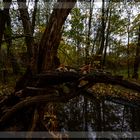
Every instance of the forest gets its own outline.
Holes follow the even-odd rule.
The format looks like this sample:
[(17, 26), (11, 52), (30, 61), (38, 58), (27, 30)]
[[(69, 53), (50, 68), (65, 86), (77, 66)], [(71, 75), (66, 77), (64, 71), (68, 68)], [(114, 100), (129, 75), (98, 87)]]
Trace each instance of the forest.
[(140, 72), (139, 68), (140, 58), (140, 2), (137, 0), (125, 0), (121, 1), (115, 0), (27, 0), (2, 0), (0, 3), (0, 138), (47, 139), (77, 139), (77, 138), (89, 140), (104, 139), (106, 140), (111, 139), (140, 139)]

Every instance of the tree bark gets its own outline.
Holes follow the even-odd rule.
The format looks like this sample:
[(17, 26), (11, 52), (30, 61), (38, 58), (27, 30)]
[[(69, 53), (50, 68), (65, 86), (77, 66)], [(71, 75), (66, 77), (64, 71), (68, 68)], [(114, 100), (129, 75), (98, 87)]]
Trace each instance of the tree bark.
[(55, 66), (56, 68), (58, 64), (56, 63), (57, 57), (57, 51), (60, 41), (62, 33), (61, 30), (64, 23), (71, 10), (74, 6), (76, 2), (76, 0), (68, 0), (70, 1), (64, 0), (58, 0), (55, 7), (54, 6), (53, 13), (51, 15), (50, 20), (46, 29), (42, 37), (39, 47), (38, 67), (38, 73), (47, 71), (55, 69)]
[(107, 49), (109, 40), (110, 32), (110, 24), (111, 20), (110, 22), (111, 18), (110, 20), (111, 16), (111, 13), (112, 15), (110, 5), (110, 0), (108, 3), (107, 13), (107, 17), (106, 22), (108, 19), (108, 24), (106, 32), (105, 45), (104, 51), (103, 62), (103, 66), (105, 66), (106, 60)]
[(85, 49), (86, 57), (85, 63), (86, 65), (89, 64), (90, 60), (89, 59), (89, 55), (90, 41), (91, 31), (91, 27), (92, 23), (91, 25), (93, 11), (93, 3), (95, 3), (91, 0), (90, 1), (90, 7), (89, 11), (90, 15), (88, 21), (88, 31), (87, 40), (87, 44)]
[(35, 0), (34, 8), (32, 16), (32, 34), (33, 36), (34, 32), (36, 20), (37, 7), (38, 0)]
[(6, 1), (8, 0), (4, 0), (4, 9), (6, 16), (5, 14), (6, 21), (5, 19), (5, 23), (4, 27), (5, 25), (4, 31), (5, 29), (4, 34), (4, 38), (6, 42), (7, 46), (7, 59), (10, 59), (12, 66), (13, 72), (14, 74), (18, 74), (20, 72), (20, 68), (17, 62), (17, 60), (16, 60), (12, 50), (12, 39), (11, 35), (12, 36), (11, 21), (10, 12), (9, 14), (10, 6), (12, 1), (10, 0)]
[[(5, 98), (4, 100), (1, 100), (1, 105), (0, 109), (5, 104), (8, 108), (5, 109), (0, 112), (1, 113), (0, 124), (0, 129), (4, 129), (4, 127), (8, 125), (12, 120), (11, 118), (14, 118), (13, 115), (17, 115), (17, 112), (22, 109), (26, 107), (29, 109), (31, 107), (35, 105), (39, 105), (52, 102), (68, 102), (69, 100), (78, 96), (81, 94), (87, 97), (88, 96), (93, 99), (97, 98), (96, 103), (98, 112), (97, 113), (97, 117), (98, 115), (97, 121), (98, 125), (97, 130), (101, 130), (101, 103), (99, 99), (89, 88), (90, 87), (97, 83), (108, 83), (115, 85), (115, 84), (120, 85), (127, 88), (135, 90), (139, 92), (140, 92), (140, 85), (135, 84), (137, 83), (132, 83), (126, 80), (122, 80), (118, 79), (117, 80), (115, 76), (110, 76), (106, 74), (100, 72), (96, 72), (92, 75), (90, 74), (84, 77), (81, 75), (78, 76), (77, 73), (73, 74), (72, 72), (61, 73), (55, 72), (50, 72), (52, 73), (48, 73), (37, 75), (36, 79), (38, 79), (38, 86), (37, 86), (39, 89), (35, 88), (31, 88), (27, 91), (27, 90), (22, 92), (27, 92), (28, 93), (32, 91), (39, 90), (40, 90), (40, 84), (44, 83), (44, 86), (47, 90), (51, 85), (51, 90), (48, 90), (47, 95), (41, 95), (37, 96), (36, 94), (32, 97), (27, 96), (27, 98), (22, 97), (25, 100), (20, 100), (14, 96), (14, 98), (10, 96), (9, 100)], [(63, 83), (70, 83), (70, 85), (73, 85), (73, 88), (70, 88), (70, 92), (67, 94), (64, 93), (62, 96), (57, 94), (55, 95), (51, 93), (54, 93), (54, 90), (58, 90), (55, 85), (59, 85)], [(137, 105), (139, 109), (140, 104), (139, 103), (139, 98), (137, 101), (134, 97), (134, 99), (130, 101), (129, 99), (124, 100), (122, 97), (118, 97), (108, 96), (106, 95), (104, 99), (107, 100), (115, 102), (118, 98), (118, 104), (122, 104), (121, 100), (126, 102), (123, 103), (128, 103), (125, 105), (129, 105), (132, 103), (137, 104)], [(81, 87), (77, 86), (79, 85), (78, 83), (82, 80), (87, 81), (89, 82), (85, 85)], [(10, 101), (15, 103), (12, 103), (11, 108), (8, 107), (10, 106), (6, 104)], [(13, 101), (14, 99), (19, 100), (17, 101)], [(87, 106), (86, 102), (85, 107)], [(62, 93), (62, 89), (60, 92)]]
[(54, 69), (60, 65), (60, 62), (57, 56), (57, 50), (60, 42), (61, 36), (62, 34), (61, 29), (67, 17), (71, 10), (74, 6), (76, 2), (76, 0), (68, 0), (70, 1), (62, 0), (58, 0), (58, 1), (55, 6), (52, 13), (48, 24), (40, 42), (40, 44), (39, 46), (35, 46), (34, 40), (32, 34), (32, 27), (31, 22), (29, 16), (28, 10), (26, 4), (26, 0), (18, 0), (19, 9), (22, 22), (23, 23), (24, 33), (26, 36), (25, 41), (26, 41), (28, 57), (28, 66), (26, 72), (22, 78), (17, 82), (16, 87), (16, 91), (21, 89), (28, 85), (27, 84), (33, 73), (34, 74), (39, 73)]
[(128, 39), (127, 42), (127, 70), (128, 78), (130, 78), (130, 59), (129, 61), (130, 57), (130, 46), (129, 48), (130, 42), (130, 15), (128, 15), (128, 18), (129, 22), (128, 20), (129, 24), (127, 28)]
[(37, 59), (38, 49), (38, 45), (35, 45), (33, 35), (32, 29), (33, 30), (31, 21), (30, 20), (30, 19), (27, 6), (26, 5), (26, 0), (19, 0), (17, 1), (18, 3), (18, 8), (20, 13), (20, 17), (22, 21), (25, 37), (25, 40), (27, 48), (27, 57), (28, 55), (27, 68), (25, 74), (18, 80), (16, 84), (15, 91), (21, 90), (22, 89), (26, 87), (29, 80), (32, 76), (32, 75), (37, 73)]
[[(0, 10), (0, 50), (1, 50), (2, 41), (4, 33), (5, 28), (5, 24), (7, 20), (7, 16), (9, 12), (9, 8), (11, 3), (11, 0), (4, 0), (5, 4), (3, 5), (7, 4), (6, 5), (7, 8), (4, 8), (4, 10)], [(0, 52), (0, 53), (1, 53), (2, 52)], [(0, 59), (0, 61), (1, 61), (1, 60)]]
[(140, 61), (140, 24), (139, 26), (138, 37), (138, 41), (136, 49), (136, 54), (134, 62), (134, 67), (133, 78), (138, 79), (138, 69)]
[(5, 16), (6, 18), (5, 14), (6, 15), (4, 10), (0, 10), (0, 51), (1, 49), (2, 41), (4, 32), (5, 24), (6, 19)]
[(24, 30), (24, 34), (26, 35), (25, 40), (27, 47), (28, 61), (27, 63), (28, 67), (31, 71), (31, 73), (36, 73), (36, 67), (37, 61), (36, 63), (37, 59), (36, 61), (37, 46), (35, 46), (34, 40), (32, 34), (32, 23), (31, 23), (29, 15), (27, 6), (26, 5), (26, 0), (20, 0), (16, 1), (18, 2), (18, 8), (20, 12), (20, 15), (22, 22)]
[[(99, 49), (97, 51), (96, 55), (98, 59), (100, 62), (100, 68), (102, 64), (101, 60), (102, 62), (102, 56), (104, 48), (105, 44), (104, 46), (105, 38), (105, 30), (106, 26), (105, 19), (105, 2), (106, 1), (102, 0), (102, 18), (101, 22), (102, 24), (101, 37), (101, 45)], [(96, 59), (96, 58), (95, 57), (95, 59)]]

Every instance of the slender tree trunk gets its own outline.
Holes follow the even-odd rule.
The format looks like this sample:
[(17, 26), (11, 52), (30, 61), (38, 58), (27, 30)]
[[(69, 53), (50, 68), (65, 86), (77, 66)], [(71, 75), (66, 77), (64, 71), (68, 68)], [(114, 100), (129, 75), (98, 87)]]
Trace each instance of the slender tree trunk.
[[(2, 41), (4, 35), (5, 25), (7, 18), (8, 13), (8, 9), (6, 8), (2, 9), (4, 10), (0, 10), (0, 53), (1, 53), (1, 49)], [(11, 1), (12, 0), (4, 0), (4, 2), (5, 2), (7, 7), (10, 7)], [(0, 61), (1, 63), (1, 58)], [(1, 54), (0, 55), (1, 57)]]
[(2, 41), (5, 27), (6, 18), (5, 14), (6, 15), (5, 11), (4, 10), (0, 10), (0, 48), (1, 50)]
[[(5, 62), (4, 63), (3, 59), (4, 61), (3, 56), (5, 57), (7, 56), (4, 56), (4, 55), (1, 49), (2, 41), (2, 40), (4, 36), (5, 24), (7, 19), (5, 18), (7, 18), (8, 10), (4, 8), (3, 10), (0, 10), (0, 65), (2, 65), (2, 70), (1, 68), (2, 72), (1, 70), (2, 73), (1, 73), (4, 84), (6, 81), (6, 72), (5, 63), (4, 65)], [(7, 1), (7, 0), (3, 2), (7, 2), (8, 5), (7, 5), (9, 8), (11, 0)]]
[(6, 15), (4, 16), (6, 17), (5, 24), (5, 28), (4, 37), (6, 41), (7, 47), (7, 59), (10, 59), (12, 66), (13, 72), (14, 74), (18, 74), (20, 72), (20, 68), (17, 62), (17, 60), (16, 60), (12, 50), (12, 41), (11, 37), (12, 33), (11, 24), (11, 20), (9, 12), (10, 7), (11, 3), (11, 0), (8, 1), (4, 0), (4, 10)]
[(94, 1), (90, 0), (90, 7), (89, 11), (90, 9), (89, 13), (90, 13), (88, 24), (88, 30), (87, 41), (87, 45), (85, 49), (86, 57), (85, 65), (86, 64), (88, 64), (90, 60), (89, 59), (89, 55), (90, 43), (91, 29), (92, 13), (93, 13), (93, 2)]
[(136, 54), (134, 62), (134, 69), (133, 74), (133, 78), (138, 79), (138, 69), (140, 61), (140, 24), (139, 26), (138, 37), (138, 41), (136, 49)]
[[(107, 14), (107, 18), (106, 22), (108, 19), (108, 24), (106, 33), (105, 44), (104, 52), (103, 61), (103, 66), (105, 66), (106, 59), (107, 49), (109, 40), (110, 30), (110, 24), (111, 20), (110, 22), (111, 15), (110, 2), (110, 0), (108, 4)], [(108, 17), (108, 15), (109, 15), (109, 16)]]
[(37, 7), (38, 0), (35, 0), (34, 8), (32, 16), (32, 36), (34, 33), (35, 25), (36, 19)]
[(130, 53), (129, 49), (130, 39), (129, 34), (130, 36), (129, 26), (128, 29), (128, 36), (127, 49), (127, 70), (128, 78), (130, 78), (130, 62), (129, 61), (130, 57)]
[[(89, 64), (90, 63), (89, 56), (90, 41), (91, 29), (92, 14), (93, 10), (93, 2), (94, 1), (90, 0), (90, 12), (89, 10), (90, 14), (88, 22), (88, 31), (87, 40), (87, 44), (85, 50), (86, 56), (85, 60), (85, 64)], [(84, 97), (84, 130), (86, 133), (86, 139), (88, 139), (88, 134), (87, 136), (88, 128), (88, 115), (87, 117), (88, 110), (87, 112), (88, 105), (88, 101), (86, 97)]]
[(100, 34), (101, 30), (101, 27), (99, 25), (98, 28), (96, 32), (96, 34), (94, 38), (93, 45), (91, 53), (92, 55), (94, 53), (94, 49), (96, 52), (95, 48), (95, 45), (99, 44), (96, 42), (100, 42), (101, 40)]
[(76, 57), (77, 61), (77, 66), (80, 66), (81, 62), (80, 58), (79, 60), (81, 53), (80, 41), (78, 39), (76, 40), (77, 52), (77, 59)]
[[(102, 0), (102, 21), (101, 19), (102, 24), (101, 37), (101, 45), (99, 49), (97, 51), (96, 55), (100, 62), (100, 67), (102, 65), (102, 61), (101, 63), (102, 59), (102, 56), (104, 48), (105, 36), (105, 30), (106, 26), (105, 19), (105, 0)], [(95, 59), (96, 59), (96, 58), (95, 57)]]
[(10, 39), (11, 37), (12, 32), (11, 27), (11, 20), (9, 12), (11, 3), (13, 1), (10, 0), (6, 1), (8, 0), (4, 0), (3, 5), (4, 3), (4, 14), (6, 14), (2, 16), (5, 16), (5, 20), (4, 27), (5, 32), (3, 34), (7, 44), (7, 52), (8, 56), (10, 52), (10, 48), (12, 44), (12, 40)]
[(36, 63), (37, 60), (36, 59), (37, 46), (35, 46), (34, 40), (32, 34), (32, 23), (31, 23), (29, 15), (27, 6), (26, 5), (26, 0), (17, 0), (20, 13), (20, 15), (22, 22), (24, 30), (24, 33), (26, 37), (25, 36), (25, 40), (27, 47), (28, 61), (27, 63), (28, 67), (31, 71), (32, 73), (36, 73), (37, 69), (36, 68), (37, 61)]
[(46, 26), (49, 22), (49, 20), (51, 12), (51, 7), (50, 9), (51, 5), (50, 7), (51, 0), (47, 0), (45, 1), (46, 3), (46, 9), (47, 7), (46, 12)]
[[(32, 23), (31, 23), (29, 15), (27, 6), (26, 5), (26, 0), (20, 0), (16, 1), (18, 2), (18, 7), (20, 14), (20, 15), (22, 22), (25, 36), (25, 40), (27, 48), (27, 57), (28, 55), (27, 68), (25, 74), (18, 80), (16, 84), (15, 91), (16, 91), (20, 90), (26, 86), (27, 86), (27, 84), (29, 80), (32, 76), (32, 74), (36, 74), (37, 72), (37, 61), (38, 47), (39, 46), (35, 45), (33, 35), (32, 37), (33, 33), (33, 30)], [(34, 20), (33, 22), (35, 22)]]

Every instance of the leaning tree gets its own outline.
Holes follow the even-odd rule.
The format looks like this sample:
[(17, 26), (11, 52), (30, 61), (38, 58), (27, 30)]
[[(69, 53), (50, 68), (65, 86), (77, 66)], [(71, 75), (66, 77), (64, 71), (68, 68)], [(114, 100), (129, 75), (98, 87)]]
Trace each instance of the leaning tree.
[[(17, 0), (19, 12), (20, 12), (20, 18), (22, 21), (24, 33), (25, 41), (27, 48), (27, 54), (28, 59), (27, 64), (27, 69), (24, 75), (17, 81), (14, 94), (13, 93), (10, 97), (12, 96), (11, 102), (12, 100), (12, 106), (17, 104), (18, 103), (20, 99), (18, 99), (22, 96), (26, 97), (28, 91), (23, 90), (31, 84), (33, 86), (37, 86), (41, 85), (39, 81), (35, 78), (36, 79), (33, 78), (35, 74), (38, 74), (50, 71), (53, 71), (60, 64), (59, 59), (57, 56), (57, 50), (61, 39), (62, 31), (62, 27), (65, 21), (71, 10), (74, 6), (76, 2), (76, 0), (59, 0), (55, 3), (52, 14), (51, 14), (49, 22), (47, 25), (43, 35), (40, 41), (40, 43), (36, 44), (34, 39), (33, 36), (33, 30), (35, 25), (35, 21), (32, 20), (32, 23), (29, 17), (28, 8), (26, 5), (26, 0)], [(4, 15), (3, 16), (1, 11), (1, 26), (0, 35), (1, 35), (0, 39), (2, 40), (2, 37), (4, 32), (4, 28), (7, 21), (7, 20)], [(9, 11), (11, 0), (5, 0), (4, 3), (5, 5), (8, 4), (8, 10), (6, 9), (7, 5), (3, 12), (3, 13)], [(9, 104), (9, 98), (8, 96), (8, 101), (6, 98), (2, 99), (1, 106), (3, 106), (7, 101)], [(5, 120), (2, 116), (1, 122), (2, 130), (4, 127), (2, 126), (6, 126), (3, 120)], [(40, 94), (44, 93), (44, 91), (40, 91), (36, 94)], [(36, 20), (35, 19), (35, 10), (32, 19)], [(52, 89), (48, 88), (51, 90), (47, 92), (48, 95), (50, 91), (52, 94)], [(37, 110), (38, 110), (42, 107), (39, 106)], [(50, 87), (50, 84), (46, 86)], [(3, 114), (2, 112), (2, 115), (6, 115), (5, 113)], [(21, 91), (20, 93), (18, 92)]]

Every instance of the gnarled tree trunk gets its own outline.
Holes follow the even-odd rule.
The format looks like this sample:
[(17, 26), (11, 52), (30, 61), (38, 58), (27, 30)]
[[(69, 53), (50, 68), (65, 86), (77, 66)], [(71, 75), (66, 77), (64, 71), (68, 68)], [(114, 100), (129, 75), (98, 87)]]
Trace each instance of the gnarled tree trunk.
[(55, 6), (51, 15), (50, 20), (46, 29), (42, 37), (39, 47), (38, 67), (38, 73), (50, 70), (53, 70), (59, 63), (57, 56), (57, 51), (60, 41), (62, 33), (62, 30), (61, 30), (64, 23), (71, 10), (74, 6), (76, 2), (76, 0), (58, 0), (58, 1)]
[[(31, 75), (36, 73), (37, 72), (39, 73), (55, 69), (60, 63), (58, 58), (57, 57), (57, 51), (60, 41), (62, 33), (62, 30), (61, 30), (64, 23), (71, 10), (74, 6), (76, 2), (76, 0), (58, 0), (58, 1), (54, 7), (53, 11), (51, 15), (50, 19), (45, 31), (39, 44), (39, 48), (36, 48), (35, 44), (34, 46), (34, 41), (32, 35), (32, 29), (30, 20), (29, 15), (26, 4), (26, 0), (22, 1), (23, 0), (18, 0), (18, 2), (20, 14), (24, 29), (24, 33), (26, 36), (25, 40), (26, 42), (27, 47), (29, 64), (28, 63), (28, 68), (25, 74), (19, 81), (16, 85), (16, 91), (21, 89), (26, 86), (26, 82), (27, 84)], [(39, 49), (39, 53), (38, 51)]]

